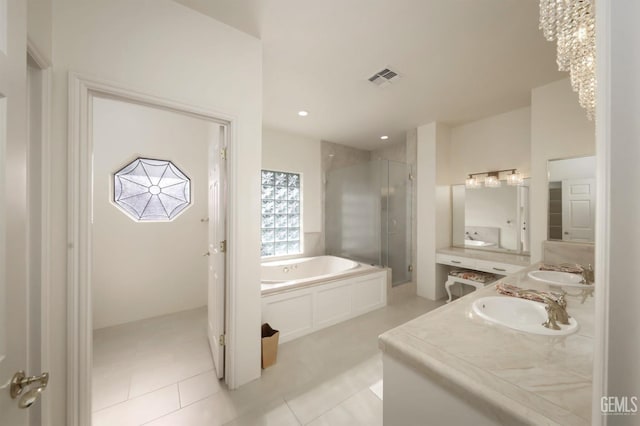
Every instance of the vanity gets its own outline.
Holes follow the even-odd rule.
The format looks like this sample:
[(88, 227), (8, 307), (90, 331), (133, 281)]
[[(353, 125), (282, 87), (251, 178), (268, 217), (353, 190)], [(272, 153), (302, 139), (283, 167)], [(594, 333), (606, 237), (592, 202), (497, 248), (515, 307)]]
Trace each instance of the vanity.
[[(592, 158), (549, 160), (548, 167), (549, 208), (546, 223), (548, 238), (542, 245), (544, 266), (539, 262), (529, 266), (529, 230), (527, 189), (510, 190), (510, 197), (501, 197), (498, 193), (465, 191), (464, 185), (453, 185), (452, 247), (437, 250), (436, 260), (440, 268), (453, 267), (504, 275), (496, 281), (383, 334), (379, 338), (379, 346), (383, 353), (384, 423), (402, 426), (426, 424), (490, 426), (501, 425), (591, 425), (594, 342), (594, 309), (597, 290), (584, 273), (592, 268), (576, 268), (581, 274), (570, 276), (539, 270), (570, 268), (566, 264), (587, 266), (594, 263), (593, 229), (595, 197)], [(533, 297), (539, 301), (524, 300)]]
[(594, 331), (594, 297), (588, 297), (583, 304), (579, 295), (567, 295), (567, 311), (578, 324), (577, 330), (567, 335), (540, 335), (519, 331), (485, 320), (473, 310), (474, 302), (485, 297), (499, 296), (496, 290), (496, 284), (510, 284), (526, 289), (549, 290), (549, 285), (529, 278), (528, 272), (538, 268), (540, 264), (535, 264), (455, 301), (387, 332), (379, 337), (379, 346), (383, 352), (384, 424), (403, 425), (429, 424), (518, 425), (533, 424), (556, 425), (590, 425)]
[(449, 297), (448, 302), (452, 300), (452, 286), (470, 286), (478, 290), (493, 282), (499, 277), (515, 273), (530, 265), (529, 250), (529, 179), (524, 179), (519, 186), (509, 185), (507, 180), (501, 180), (499, 186), (467, 188), (464, 184), (451, 186), (452, 208), (452, 246), (436, 250), (436, 263), (454, 268), (441, 268), (440, 277), (446, 276), (445, 289)]

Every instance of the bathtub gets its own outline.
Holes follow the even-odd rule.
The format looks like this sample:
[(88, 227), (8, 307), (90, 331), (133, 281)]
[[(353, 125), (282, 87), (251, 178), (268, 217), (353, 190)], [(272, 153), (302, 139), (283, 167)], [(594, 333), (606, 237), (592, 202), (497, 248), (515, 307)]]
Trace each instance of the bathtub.
[(386, 295), (388, 276), (386, 269), (358, 263), (351, 260), (333, 256), (319, 256), (281, 261), (265, 262), (261, 266), (262, 322), (267, 322), (274, 328), (280, 331), (280, 342), (282, 343), (363, 314), (386, 305)]
[(322, 281), (336, 277), (342, 276), (350, 272), (356, 271), (362, 266), (358, 263), (351, 260), (333, 256), (316, 256), (318, 257), (301, 258), (283, 261), (266, 262), (261, 265), (261, 282), (263, 285), (263, 290), (275, 288)]

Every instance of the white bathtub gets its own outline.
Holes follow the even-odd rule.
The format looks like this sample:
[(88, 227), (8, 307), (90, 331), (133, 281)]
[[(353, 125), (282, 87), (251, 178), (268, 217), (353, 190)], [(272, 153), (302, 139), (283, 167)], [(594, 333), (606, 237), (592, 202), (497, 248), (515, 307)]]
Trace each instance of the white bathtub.
[(263, 263), (261, 273), (262, 307), (262, 322), (268, 322), (274, 328), (280, 330), (280, 342), (282, 343), (331, 325), (341, 322), (386, 305), (387, 269), (365, 265), (343, 258), (332, 256), (313, 257)]
[(261, 266), (261, 282), (264, 284), (277, 284), (287, 282), (291, 284), (310, 281), (310, 280), (317, 281), (344, 274), (346, 272), (359, 268), (360, 264), (351, 260), (333, 256), (318, 256), (313, 257), (263, 263)]

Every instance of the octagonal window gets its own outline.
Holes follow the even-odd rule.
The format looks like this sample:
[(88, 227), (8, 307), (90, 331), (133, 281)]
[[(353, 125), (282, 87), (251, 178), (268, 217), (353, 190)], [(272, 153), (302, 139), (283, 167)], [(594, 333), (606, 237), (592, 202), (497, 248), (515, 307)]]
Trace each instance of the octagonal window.
[(138, 158), (121, 169), (114, 174), (114, 202), (126, 213), (136, 221), (169, 221), (173, 219), (191, 204), (190, 189), (190, 179), (170, 161), (144, 158)]

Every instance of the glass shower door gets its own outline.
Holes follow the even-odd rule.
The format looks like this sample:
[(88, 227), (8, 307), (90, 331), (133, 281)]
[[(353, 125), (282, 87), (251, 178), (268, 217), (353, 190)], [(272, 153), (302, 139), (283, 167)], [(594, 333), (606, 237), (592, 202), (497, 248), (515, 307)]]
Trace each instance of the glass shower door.
[(392, 269), (392, 285), (398, 285), (412, 280), (412, 225), (412, 195), (411, 166), (405, 163), (388, 160), (385, 160), (387, 171), (387, 179), (386, 186), (383, 186), (381, 191), (383, 211), (382, 218), (382, 226), (386, 228), (383, 233), (382, 255), (386, 260), (385, 264)]

